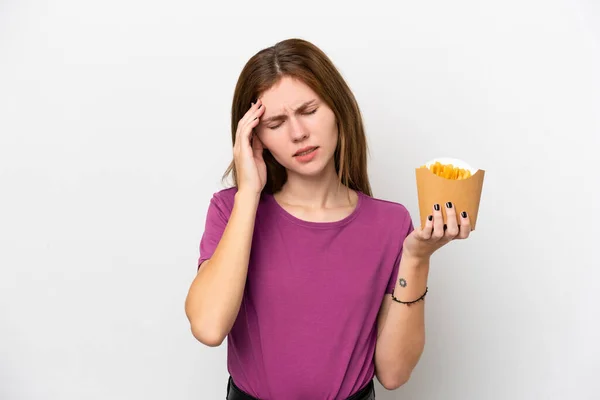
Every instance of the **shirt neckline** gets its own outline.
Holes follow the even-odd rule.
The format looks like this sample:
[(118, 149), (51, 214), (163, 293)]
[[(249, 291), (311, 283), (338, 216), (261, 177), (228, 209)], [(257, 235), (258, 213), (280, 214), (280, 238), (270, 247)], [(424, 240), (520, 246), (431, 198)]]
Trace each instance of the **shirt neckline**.
[(356, 218), (361, 208), (365, 194), (358, 190), (354, 190), (357, 194), (357, 203), (352, 212), (340, 220), (321, 222), (304, 220), (297, 217), (290, 213), (278, 203), (273, 194), (269, 193), (266, 193), (267, 200), (277, 209), (278, 213), (286, 219), (295, 224), (312, 228), (318, 228), (322, 229), (339, 227), (347, 224)]

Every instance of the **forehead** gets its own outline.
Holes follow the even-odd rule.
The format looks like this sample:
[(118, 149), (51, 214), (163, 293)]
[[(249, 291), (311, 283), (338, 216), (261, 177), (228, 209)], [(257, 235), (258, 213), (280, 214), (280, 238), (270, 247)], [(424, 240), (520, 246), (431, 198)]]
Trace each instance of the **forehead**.
[(309, 100), (319, 98), (317, 94), (307, 85), (305, 83), (298, 79), (286, 76), (281, 79), (274, 85), (263, 93), (259, 97), (267, 109), (271, 108), (275, 111), (288, 107), (292, 107), (293, 108)]

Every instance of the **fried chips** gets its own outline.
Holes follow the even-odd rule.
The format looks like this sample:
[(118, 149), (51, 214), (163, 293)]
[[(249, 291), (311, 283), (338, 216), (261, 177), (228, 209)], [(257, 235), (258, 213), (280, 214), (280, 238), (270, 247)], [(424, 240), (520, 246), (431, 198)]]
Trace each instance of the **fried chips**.
[[(472, 176), (471, 171), (467, 169), (456, 167), (452, 164), (442, 164), (441, 162), (437, 161), (429, 165), (429, 170), (436, 175), (446, 179), (455, 180), (467, 179)], [(428, 168), (425, 164), (420, 168)]]

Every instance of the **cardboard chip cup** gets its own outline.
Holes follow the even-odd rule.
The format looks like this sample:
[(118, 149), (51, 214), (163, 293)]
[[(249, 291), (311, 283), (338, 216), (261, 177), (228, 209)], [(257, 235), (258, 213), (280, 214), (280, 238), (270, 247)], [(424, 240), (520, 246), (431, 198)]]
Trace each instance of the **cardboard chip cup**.
[[(432, 214), (434, 204), (440, 204), (440, 208), (442, 212), (444, 221), (447, 223), (446, 207), (446, 202), (451, 201), (456, 211), (457, 221), (460, 225), (460, 213), (465, 210), (469, 216), (472, 230), (474, 230), (476, 225), (485, 171), (484, 170), (472, 168), (462, 160), (447, 158), (438, 158), (430, 161), (423, 166), (416, 168), (416, 177), (420, 216), (421, 227), (424, 228), (428, 216)], [(444, 164), (451, 164), (455, 167), (462, 168), (471, 171), (471, 177), (460, 179), (449, 179), (437, 175), (428, 168), (433, 164), (437, 162)]]

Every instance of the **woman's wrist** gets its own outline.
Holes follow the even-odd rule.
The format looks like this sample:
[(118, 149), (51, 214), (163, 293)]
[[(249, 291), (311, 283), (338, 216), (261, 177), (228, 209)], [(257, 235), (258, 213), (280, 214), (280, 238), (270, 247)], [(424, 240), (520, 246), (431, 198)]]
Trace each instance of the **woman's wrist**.
[(429, 270), (429, 258), (420, 258), (408, 256), (404, 253), (400, 261), (398, 277), (394, 290), (394, 296), (403, 301), (410, 301), (420, 297), (427, 290), (427, 286)]
[(260, 198), (261, 193), (259, 192), (254, 192), (247, 190), (238, 190), (235, 195), (235, 202), (237, 202), (245, 204), (258, 205)]

